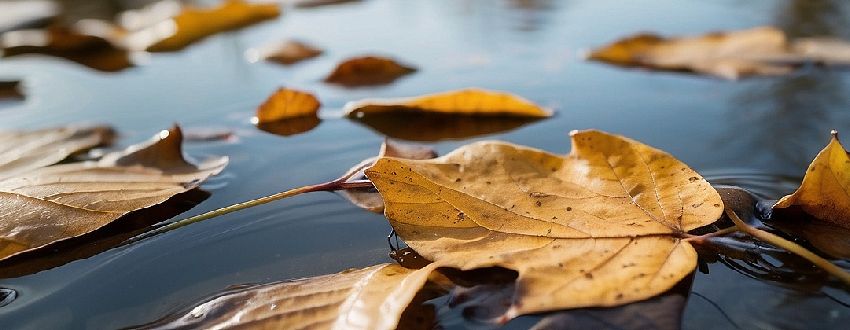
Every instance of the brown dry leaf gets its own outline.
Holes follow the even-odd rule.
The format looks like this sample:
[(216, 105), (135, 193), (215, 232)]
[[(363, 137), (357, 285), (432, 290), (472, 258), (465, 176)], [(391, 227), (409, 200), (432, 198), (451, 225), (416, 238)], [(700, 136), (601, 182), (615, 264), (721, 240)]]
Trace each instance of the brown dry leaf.
[(313, 46), (297, 40), (291, 40), (281, 44), (270, 45), (258, 51), (259, 52), (258, 57), (262, 58), (266, 60), (286, 65), (289, 65), (297, 63), (301, 61), (320, 56), (323, 52), (322, 50)]
[(754, 75), (775, 75), (786, 74), (795, 68), (786, 62), (790, 54), (785, 34), (781, 30), (771, 27), (760, 27), (746, 30), (712, 33), (695, 37), (665, 38), (651, 34), (640, 34), (626, 38), (604, 47), (595, 50), (589, 55), (589, 59), (625, 66), (633, 66), (674, 71), (688, 71), (732, 79)]
[(152, 43), (146, 50), (155, 52), (180, 50), (188, 45), (213, 34), (242, 27), (266, 20), (278, 17), (281, 12), (278, 3), (252, 3), (239, 0), (226, 0), (218, 6), (211, 8), (186, 7), (175, 17), (159, 24), (155, 24), (135, 32), (133, 38), (148, 39), (148, 35), (157, 35), (164, 30), (169, 30), (173, 33)]
[(262, 124), (291, 118), (302, 117), (316, 117), (320, 104), (317, 98), (309, 93), (287, 88), (279, 88), (262, 104), (257, 109), (256, 116), (252, 121), (256, 124)]
[(801, 185), (793, 194), (781, 198), (773, 207), (775, 209), (796, 206), (801, 208), (803, 212), (807, 213), (821, 220), (846, 228), (850, 229), (850, 158), (838, 138), (837, 132), (833, 131), (830, 142), (814, 159), (807, 170)]
[(347, 103), (344, 108), (346, 115), (355, 118), (363, 118), (377, 114), (388, 113), (420, 114), (425, 113), (476, 116), (511, 117), (542, 118), (552, 116), (551, 111), (523, 98), (507, 93), (474, 88), (458, 90), (425, 95), (416, 97), (388, 99), (369, 99)]
[[(346, 176), (349, 176), (348, 181), (367, 179), (364, 173), (365, 168), (372, 166), (376, 160), (382, 157), (388, 157), (423, 160), (437, 157), (436, 151), (432, 148), (426, 146), (403, 144), (394, 142), (389, 140), (385, 140), (381, 147), (378, 156), (369, 158), (351, 168)], [(383, 213), (384, 207), (383, 201), (378, 191), (373, 188), (342, 189), (341, 194), (357, 206), (370, 211), (378, 213)]]
[(401, 238), (422, 256), (442, 266), (465, 270), (497, 266), (518, 270), (517, 289), (511, 307), (504, 317), (508, 319), (522, 314), (588, 306), (613, 306), (646, 299), (668, 290), (695, 269), (697, 256), (692, 246), (681, 239), (687, 231), (710, 224), (720, 217), (723, 207), (720, 196), (701, 176), (671, 155), (627, 138), (592, 130), (571, 133), (573, 144), (572, 152), (566, 156), (553, 155), (539, 150), (500, 142), (481, 142), (467, 145), (434, 160), (410, 160), (382, 157), (366, 173), (380, 192), (386, 205), (385, 214)]
[(6, 32), (0, 36), (0, 46), (3, 52), (3, 57), (12, 57), (29, 54), (40, 54), (64, 58), (77, 63), (99, 71), (112, 72), (118, 71), (134, 66), (129, 51), (118, 47), (106, 38), (88, 33), (84, 29), (64, 27), (53, 27), (43, 30), (25, 30)]
[(324, 81), (329, 83), (333, 83), (349, 87), (379, 85), (389, 84), (401, 77), (415, 72), (417, 69), (411, 66), (399, 63), (393, 59), (377, 56), (362, 56), (348, 59), (338, 64), (334, 71), (327, 76)]
[(43, 167), (58, 163), (74, 153), (97, 146), (110, 143), (114, 133), (111, 128), (103, 126), (96, 127), (67, 127), (51, 128), (32, 131), (10, 131), (0, 132), (0, 181), (18, 175)]
[[(216, 157), (195, 166), (184, 160), (181, 149), (182, 135), (178, 127), (161, 132), (150, 142), (130, 147), (124, 151), (109, 154), (96, 162), (63, 164), (38, 168), (0, 180), (0, 214), (4, 214), (0, 226), (0, 260), (62, 240), (82, 235), (95, 230), (130, 212), (161, 203), (173, 196), (194, 188), (209, 176), (219, 173), (227, 163), (227, 157)], [(27, 158), (29, 154), (25, 153), (13, 158)]]
[(430, 279), (440, 275), (432, 272), (433, 266), (417, 270), (411, 270), (395, 264), (381, 264), (367, 268), (345, 271), (335, 274), (297, 280), (259, 285), (230, 291), (197, 306), (187, 313), (175, 319), (166, 319), (141, 327), (147, 329), (183, 329), (210, 328), (221, 329), (242, 328), (289, 329), (395, 329), (403, 312), (419, 290)]

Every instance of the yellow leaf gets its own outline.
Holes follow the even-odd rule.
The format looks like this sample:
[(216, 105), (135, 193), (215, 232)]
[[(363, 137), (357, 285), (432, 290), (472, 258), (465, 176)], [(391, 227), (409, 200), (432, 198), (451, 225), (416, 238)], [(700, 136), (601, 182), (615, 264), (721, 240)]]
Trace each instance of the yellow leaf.
[(375, 114), (395, 112), (448, 114), (478, 116), (551, 117), (551, 111), (541, 107), (523, 98), (506, 93), (473, 88), (459, 90), (408, 98), (386, 99), (370, 99), (354, 102), (349, 102), (344, 109), (347, 116), (356, 118), (369, 116)]
[(682, 240), (685, 232), (713, 223), (722, 214), (723, 206), (719, 195), (700, 175), (670, 155), (630, 139), (597, 131), (572, 132), (573, 149), (569, 155), (563, 156), (501, 142), (480, 142), (465, 146), (434, 160), (379, 159), (366, 173), (376, 186), (385, 201), (385, 215), (405, 242), (424, 257), (442, 266), (464, 269), (499, 266), (517, 270), (519, 274), (513, 305), (505, 317), (567, 308), (617, 305), (649, 298), (670, 288), (695, 268), (697, 255), (690, 244)]
[(137, 36), (144, 36), (159, 33), (164, 30), (172, 31), (171, 34), (147, 47), (147, 51), (172, 51), (181, 49), (190, 44), (210, 35), (217, 33), (242, 27), (261, 21), (277, 17), (280, 13), (279, 5), (275, 3), (251, 3), (240, 0), (226, 0), (221, 5), (211, 8), (200, 8), (188, 7), (172, 19), (161, 24), (157, 24), (133, 33)]
[(798, 206), (805, 212), (821, 220), (829, 222), (845, 228), (850, 228), (850, 158), (838, 139), (837, 132), (833, 131), (831, 139), (827, 146), (819, 152), (806, 171), (802, 184), (793, 194), (784, 197), (775, 204), (774, 208), (787, 208), (793, 206)]
[(287, 88), (280, 88), (274, 93), (262, 104), (258, 108), (256, 114), (255, 124), (262, 124), (291, 118), (302, 117), (316, 117), (320, 104), (316, 97), (309, 93)]
[(645, 67), (664, 70), (696, 72), (731, 79), (752, 75), (775, 75), (788, 73), (793, 70), (793, 66), (782, 61), (790, 55), (785, 34), (774, 27), (761, 27), (746, 30), (714, 33), (694, 37), (664, 38), (650, 34), (641, 34), (626, 38), (609, 45), (593, 51), (589, 56), (590, 59), (619, 65)]
[(147, 329), (170, 329), (177, 327), (228, 329), (233, 328), (294, 329), (395, 329), (403, 312), (429, 278), (437, 275), (431, 266), (418, 270), (411, 270), (395, 264), (381, 264), (371, 267), (304, 279), (253, 286), (229, 292), (197, 306), (188, 313), (174, 320), (166, 319), (141, 327)]
[(348, 59), (337, 65), (333, 72), (326, 77), (323, 81), (350, 87), (388, 84), (405, 75), (415, 72), (415, 68), (411, 66), (399, 63), (392, 59), (378, 56), (362, 56)]
[[(99, 162), (72, 163), (37, 168), (0, 180), (0, 213), (5, 215), (0, 223), (0, 260), (62, 240), (89, 233), (133, 211), (161, 203), (175, 195), (194, 188), (209, 176), (219, 173), (227, 163), (227, 157), (216, 157), (197, 165), (190, 164), (183, 159), (181, 148), (182, 135), (178, 127), (168, 131), (163, 131), (148, 143), (129, 147), (126, 151), (106, 155)], [(27, 159), (30, 154), (40, 152), (36, 149), (17, 154), (17, 159)]]

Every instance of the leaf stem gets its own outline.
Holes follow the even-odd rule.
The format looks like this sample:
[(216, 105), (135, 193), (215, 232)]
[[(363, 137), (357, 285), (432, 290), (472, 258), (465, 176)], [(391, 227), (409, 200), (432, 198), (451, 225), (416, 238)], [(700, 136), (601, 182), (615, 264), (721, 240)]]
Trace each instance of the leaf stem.
[(703, 243), (709, 239), (715, 237), (721, 236), (732, 233), (740, 231), (740, 229), (736, 226), (732, 226), (709, 233), (702, 235), (696, 235), (685, 238), (684, 241), (687, 241), (695, 243)]
[(730, 209), (726, 209), (726, 213), (740, 230), (758, 239), (784, 249), (804, 258), (844, 282), (845, 284), (850, 285), (850, 273), (834, 264), (799, 245), (774, 234), (761, 230), (747, 224), (742, 220)]

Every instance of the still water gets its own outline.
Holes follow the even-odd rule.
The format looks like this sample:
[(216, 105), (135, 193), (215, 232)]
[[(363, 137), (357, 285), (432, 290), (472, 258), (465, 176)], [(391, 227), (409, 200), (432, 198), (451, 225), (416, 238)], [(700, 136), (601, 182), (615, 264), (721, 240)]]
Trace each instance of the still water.
[[(850, 3), (838, 0), (794, 1), (677, 0), (605, 1), (596, 0), (420, 1), (371, 0), (307, 9), (287, 7), (279, 19), (211, 37), (178, 52), (150, 54), (143, 65), (114, 73), (102, 73), (64, 60), (37, 56), (0, 59), (0, 79), (23, 79), (28, 97), (23, 102), (0, 102), (0, 128), (34, 128), (77, 123), (107, 123), (120, 131), (119, 146), (140, 141), (177, 122), (187, 129), (233, 130), (235, 138), (223, 141), (187, 142), (185, 152), (199, 159), (206, 155), (228, 155), (232, 161), (222, 174), (202, 186), (211, 195), (182, 216), (194, 215), (243, 200), (332, 179), (360, 160), (376, 154), (383, 135), (339, 116), (345, 102), (370, 97), (410, 96), (472, 86), (509, 91), (555, 109), (557, 116), (501, 133), (428, 143), (443, 153), (475, 140), (499, 139), (562, 153), (569, 152), (569, 130), (594, 128), (625, 135), (669, 152), (711, 179), (751, 187), (771, 199), (792, 191), (817, 151), (826, 144), (831, 128), (850, 135), (850, 72), (807, 68), (791, 75), (734, 82), (690, 75), (629, 70), (581, 60), (584, 51), (643, 30), (675, 36), (774, 24), (794, 36), (850, 36)], [(91, 328), (110, 329), (147, 323), (231, 285), (307, 277), (390, 261), (385, 237), (391, 229), (382, 216), (358, 209), (336, 194), (315, 193), (246, 210), (187, 227), (123, 248), (115, 248), (32, 274), (0, 279), (0, 286), (18, 290), (18, 299), (0, 310), (0, 327), (7, 329)], [(711, 263), (708, 275), (697, 272), (684, 317), (685, 329), (837, 329), (850, 323), (850, 296), (844, 291), (803, 284), (795, 286), (759, 280), (719, 263)], [(314, 92), (322, 102), (320, 126), (301, 135), (279, 136), (258, 130), (248, 122), (258, 104), (281, 85)], [(328, 85), (320, 81), (341, 59), (360, 54), (387, 54), (421, 69), (387, 86), (350, 89)], [(245, 60), (246, 49), (292, 38), (305, 40), (326, 50), (323, 56), (289, 67)], [(121, 1), (102, 8), (88, 4), (94, 16), (113, 15)], [(530, 323), (520, 318), (513, 326), (524, 327)]]

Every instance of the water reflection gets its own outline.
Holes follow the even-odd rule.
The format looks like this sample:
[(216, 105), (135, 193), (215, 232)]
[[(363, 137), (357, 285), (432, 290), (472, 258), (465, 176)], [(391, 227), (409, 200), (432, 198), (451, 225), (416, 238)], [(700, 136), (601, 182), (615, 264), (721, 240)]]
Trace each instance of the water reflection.
[[(813, 156), (812, 151), (823, 146), (832, 123), (831, 109), (848, 107), (848, 99), (844, 92), (843, 73), (812, 68), (805, 68), (797, 73), (757, 82), (732, 100), (738, 105), (729, 110), (729, 131), (725, 136), (735, 141), (722, 140), (744, 148), (747, 158), (763, 155), (780, 162), (786, 168), (805, 169)], [(777, 18), (777, 26), (791, 38), (819, 36), (841, 36), (846, 34), (847, 28), (844, 12), (850, 7), (847, 2), (832, 0), (795, 0), (780, 8)]]

